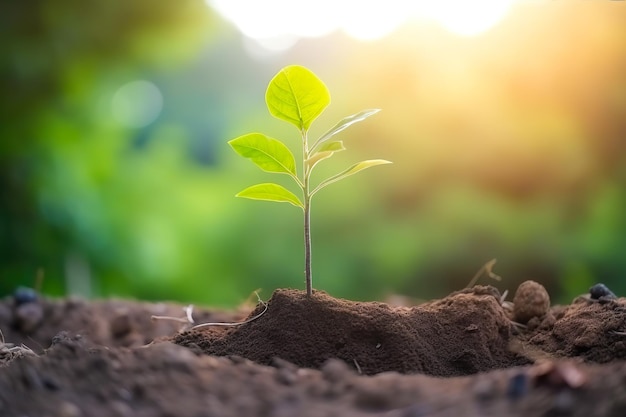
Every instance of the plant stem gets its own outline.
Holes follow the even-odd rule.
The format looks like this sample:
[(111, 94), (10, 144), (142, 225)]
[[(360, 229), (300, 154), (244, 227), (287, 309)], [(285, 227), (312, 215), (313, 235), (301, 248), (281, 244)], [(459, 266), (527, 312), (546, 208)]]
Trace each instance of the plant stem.
[(305, 203), (304, 214), (304, 228), (305, 250), (305, 273), (306, 289), (307, 295), (309, 298), (312, 294), (312, 285), (311, 262), (311, 245), (310, 222), (310, 200), (306, 198)]
[(309, 189), (310, 173), (310, 167), (308, 163), (309, 155), (307, 131), (302, 129), (303, 150), (302, 154), (303, 158), (303, 187), (304, 221), (305, 267), (305, 274), (306, 290), (308, 298), (312, 296), (312, 283), (311, 260), (311, 240), (310, 217), (310, 209), (311, 197)]

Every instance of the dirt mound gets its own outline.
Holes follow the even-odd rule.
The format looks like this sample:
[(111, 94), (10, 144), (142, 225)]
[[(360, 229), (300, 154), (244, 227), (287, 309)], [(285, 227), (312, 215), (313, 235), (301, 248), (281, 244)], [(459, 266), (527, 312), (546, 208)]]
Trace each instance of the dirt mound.
[(553, 307), (547, 315), (541, 319), (535, 318), (529, 322), (527, 328), (522, 330), (517, 337), (527, 349), (533, 352), (541, 358), (580, 358), (588, 362), (605, 363), (626, 359), (626, 299), (622, 298), (616, 299), (593, 300), (588, 297), (578, 297), (571, 305)]
[[(84, 338), (96, 344), (111, 347), (120, 347), (141, 346), (161, 337), (169, 337), (180, 329), (181, 323), (168, 320), (151, 320), (153, 315), (180, 317), (184, 316), (182, 306), (174, 303), (157, 303), (137, 302), (130, 300), (113, 299), (90, 301), (78, 298), (52, 299), (37, 297), (29, 302), (23, 302), (17, 297), (6, 297), (0, 301), (0, 328), (5, 340), (18, 345), (23, 344), (37, 352), (41, 352), (50, 345), (54, 336), (63, 331), (81, 334)], [(194, 318), (198, 321), (229, 321), (241, 319), (243, 313), (200, 309), (195, 309)]]
[[(391, 307), (386, 304), (373, 302), (354, 302), (334, 298), (318, 290), (310, 297), (300, 290), (276, 290), (267, 304), (267, 311), (258, 318), (238, 327), (200, 329), (181, 333), (174, 338), (175, 343), (190, 347), (198, 347), (206, 354), (225, 356), (232, 355), (241, 356), (262, 364), (270, 365), (278, 358), (288, 361), (300, 367), (319, 368), (330, 358), (339, 358), (363, 374), (376, 374), (382, 372), (420, 373), (437, 376), (458, 376), (529, 363), (526, 359), (508, 350), (511, 328), (511, 324), (500, 304), (498, 291), (489, 287), (476, 287), (470, 291), (455, 293), (441, 300), (413, 307)], [(264, 310), (261, 304), (249, 317), (254, 317)]]

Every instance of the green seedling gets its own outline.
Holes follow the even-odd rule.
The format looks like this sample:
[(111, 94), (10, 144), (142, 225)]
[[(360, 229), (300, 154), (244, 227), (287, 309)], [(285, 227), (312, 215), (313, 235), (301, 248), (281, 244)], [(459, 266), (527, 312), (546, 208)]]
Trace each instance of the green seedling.
[(310, 212), (312, 197), (325, 187), (372, 166), (391, 163), (387, 160), (377, 159), (359, 162), (315, 185), (311, 185), (311, 174), (318, 163), (345, 149), (342, 141), (334, 139), (336, 135), (355, 123), (359, 122), (377, 113), (380, 109), (369, 109), (344, 118), (316, 140), (310, 140), (308, 136), (309, 129), (312, 123), (330, 103), (330, 94), (325, 84), (312, 72), (305, 67), (294, 65), (283, 68), (269, 83), (265, 97), (267, 106), (271, 115), (294, 125), (300, 133), (302, 149), (301, 175), (298, 174), (294, 155), (288, 147), (280, 141), (260, 133), (250, 133), (229, 141), (230, 146), (241, 156), (249, 159), (265, 172), (285, 174), (292, 178), (300, 189), (301, 198), (283, 186), (273, 183), (264, 183), (251, 186), (239, 192), (237, 196), (251, 199), (289, 203), (302, 209), (304, 214), (305, 270), (306, 291), (309, 297), (312, 293)]

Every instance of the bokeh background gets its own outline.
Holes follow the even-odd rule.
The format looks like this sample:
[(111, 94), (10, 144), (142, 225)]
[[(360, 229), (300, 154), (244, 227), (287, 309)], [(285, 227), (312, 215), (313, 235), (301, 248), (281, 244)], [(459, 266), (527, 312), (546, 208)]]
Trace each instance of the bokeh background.
[(236, 199), (233, 194), (253, 183), (279, 180), (233, 154), (226, 141), (244, 133), (260, 131), (299, 148), (297, 130), (269, 115), (264, 104), (264, 91), (271, 77), (286, 64), (307, 65), (328, 85), (333, 103), (312, 126), (312, 134), (321, 134), (341, 118), (367, 108), (381, 108), (383, 112), (341, 133), (348, 150), (325, 162), (322, 171), (333, 173), (361, 159), (384, 158), (395, 164), (369, 170), (323, 190), (313, 202), (313, 285), (336, 296), (357, 299), (384, 299), (395, 293), (419, 300), (438, 297), (464, 287), (481, 266), (495, 257), (502, 282), (490, 282), (502, 290), (514, 290), (519, 282), (530, 278), (545, 284), (556, 302), (568, 302), (596, 282), (603, 282), (620, 295), (626, 294), (626, 2), (605, 0), (575, 2), (512, 0), (461, 2), (264, 1), (37, 0), (5, 3), (0, 18), (0, 86), (0, 295), (11, 293), (17, 285), (33, 286), (52, 296), (131, 297), (233, 307), (260, 287), (265, 298), (277, 287), (304, 288), (301, 211), (289, 205)]

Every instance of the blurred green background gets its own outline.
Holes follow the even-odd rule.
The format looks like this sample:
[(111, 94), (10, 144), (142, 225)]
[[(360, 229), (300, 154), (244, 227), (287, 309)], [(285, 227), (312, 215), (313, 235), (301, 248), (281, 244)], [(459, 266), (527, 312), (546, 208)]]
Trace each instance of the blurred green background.
[(38, 0), (6, 3), (0, 16), (1, 45), (0, 152), (0, 295), (10, 294), (17, 285), (36, 286), (48, 295), (117, 296), (233, 307), (260, 287), (265, 298), (278, 287), (304, 288), (301, 212), (291, 206), (236, 199), (233, 194), (256, 182), (277, 180), (231, 152), (227, 140), (257, 130), (299, 148), (297, 130), (269, 116), (263, 94), (271, 77), (286, 64), (304, 64), (328, 85), (333, 102), (311, 129), (319, 135), (341, 118), (366, 108), (381, 108), (383, 112), (341, 133), (348, 150), (323, 164), (325, 172), (337, 171), (361, 159), (384, 158), (395, 164), (367, 171), (324, 190), (313, 203), (313, 285), (336, 296), (357, 299), (385, 299), (394, 294), (420, 299), (439, 297), (465, 286), (482, 264), (497, 257), (495, 271), (505, 279), (495, 286), (513, 291), (526, 278), (544, 283), (556, 302), (568, 302), (596, 282), (603, 282), (621, 296), (626, 289), (626, 3), (610, 1), (578, 2), (508, 2), (508, 9), (486, 24), (476, 9), (441, 8), (410, 19), (397, 1), (359, 2), (335, 15), (339, 2), (293, 3), (291, 12), (280, 8), (281, 1), (266, 1), (261, 10), (241, 2), (117, 0)]

